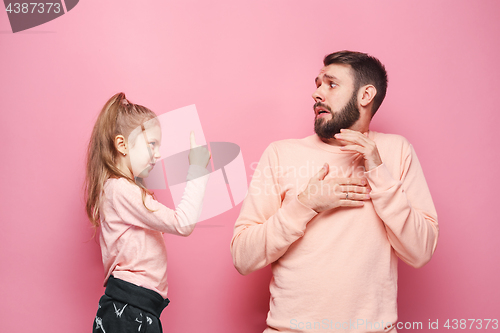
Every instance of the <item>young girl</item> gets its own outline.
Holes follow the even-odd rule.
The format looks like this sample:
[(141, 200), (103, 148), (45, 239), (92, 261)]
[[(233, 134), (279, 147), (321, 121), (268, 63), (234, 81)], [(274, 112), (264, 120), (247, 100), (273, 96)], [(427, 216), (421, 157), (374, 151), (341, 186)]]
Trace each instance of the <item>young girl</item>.
[(123, 92), (113, 96), (105, 105), (99, 115), (90, 138), (87, 155), (87, 165), (85, 185), (87, 215), (96, 229), (100, 227), (99, 237), (105, 273), (105, 294), (101, 297), (93, 326), (93, 332), (107, 333), (120, 332), (162, 332), (160, 314), (170, 301), (167, 297), (167, 254), (162, 232), (185, 236), (190, 235), (201, 213), (203, 198), (209, 174), (206, 167), (212, 155), (207, 149), (196, 145), (191, 131), (191, 149), (189, 155), (189, 167), (186, 178), (187, 184), (181, 201), (175, 211), (158, 202), (153, 194), (144, 185), (143, 181), (160, 157), (161, 129), (156, 114), (146, 107), (128, 102)]

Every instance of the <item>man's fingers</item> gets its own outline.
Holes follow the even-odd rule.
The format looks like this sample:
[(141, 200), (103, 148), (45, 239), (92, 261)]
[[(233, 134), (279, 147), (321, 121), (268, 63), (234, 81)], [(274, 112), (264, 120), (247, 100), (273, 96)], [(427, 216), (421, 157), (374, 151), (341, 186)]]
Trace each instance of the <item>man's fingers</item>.
[(341, 149), (343, 151), (352, 151), (357, 153), (358, 154), (365, 154), (362, 152), (365, 146), (357, 145), (347, 145), (343, 146), (340, 146), (339, 149)]
[(340, 186), (341, 191), (344, 193), (368, 193), (370, 192), (368, 188), (365, 186)]
[(341, 205), (346, 206), (353, 206), (359, 205), (360, 201), (362, 204), (364, 201), (371, 200), (370, 194), (366, 193), (359, 193), (349, 192), (347, 193), (341, 193), (340, 197), (340, 201)]
[(367, 185), (367, 180), (364, 178), (333, 178), (332, 181), (337, 184), (340, 185), (359, 185), (363, 186)]
[(340, 206), (347, 207), (359, 207), (364, 206), (364, 201), (348, 200), (340, 200)]
[(334, 135), (335, 138), (342, 141), (350, 142), (363, 147), (370, 143), (372, 140), (368, 138), (368, 136), (358, 131), (348, 130), (342, 130), (342, 132)]
[(365, 157), (364, 156), (363, 154), (358, 152), (357, 154), (356, 152), (356, 157), (354, 159), (351, 163), (354, 164), (360, 159)]
[(319, 180), (323, 180), (328, 173), (329, 171), (329, 167), (328, 163), (324, 163), (326, 164), (320, 169), (316, 175), (317, 179)]

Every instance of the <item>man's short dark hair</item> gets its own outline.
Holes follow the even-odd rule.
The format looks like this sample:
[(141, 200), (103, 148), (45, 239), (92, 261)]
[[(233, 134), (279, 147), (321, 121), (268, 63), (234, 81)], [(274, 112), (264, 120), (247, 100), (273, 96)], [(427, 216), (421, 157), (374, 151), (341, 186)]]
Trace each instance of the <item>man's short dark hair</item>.
[(374, 57), (364, 53), (350, 51), (344, 50), (326, 55), (323, 61), (325, 67), (332, 64), (349, 64), (352, 68), (355, 74), (354, 83), (355, 92), (356, 94), (360, 87), (371, 83), (376, 89), (376, 94), (373, 100), (372, 111), (372, 117), (378, 109), (385, 97), (388, 83), (387, 73), (383, 64), (379, 60)]

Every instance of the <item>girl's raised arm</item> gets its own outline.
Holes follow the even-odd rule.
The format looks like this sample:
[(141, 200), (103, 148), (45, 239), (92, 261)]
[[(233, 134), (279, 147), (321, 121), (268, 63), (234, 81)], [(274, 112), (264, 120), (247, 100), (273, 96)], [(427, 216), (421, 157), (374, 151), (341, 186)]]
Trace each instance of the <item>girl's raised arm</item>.
[[(199, 165), (193, 164), (189, 166), (187, 177), (187, 184), (180, 203), (174, 210), (169, 208), (155, 200), (151, 195), (146, 195), (145, 202), (146, 206), (155, 212), (150, 211), (143, 205), (141, 189), (136, 185), (132, 184), (124, 178), (113, 179), (111, 184), (104, 190), (111, 192), (106, 196), (110, 198), (110, 203), (114, 208), (121, 223), (125, 223), (152, 230), (160, 231), (166, 233), (188, 236), (193, 230), (200, 216), (203, 203), (203, 199), (210, 174), (208, 170)], [(108, 218), (107, 221), (110, 223), (114, 222)]]

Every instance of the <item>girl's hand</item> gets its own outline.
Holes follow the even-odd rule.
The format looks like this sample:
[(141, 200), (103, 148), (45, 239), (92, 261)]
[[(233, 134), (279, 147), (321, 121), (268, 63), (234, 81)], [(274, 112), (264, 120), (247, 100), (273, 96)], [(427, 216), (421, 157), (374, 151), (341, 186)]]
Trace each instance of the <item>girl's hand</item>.
[(211, 157), (211, 154), (206, 147), (200, 146), (196, 144), (195, 139), (194, 131), (191, 131), (190, 138), (190, 143), (191, 149), (189, 155), (189, 161), (190, 165), (192, 164), (196, 164), (206, 168)]

